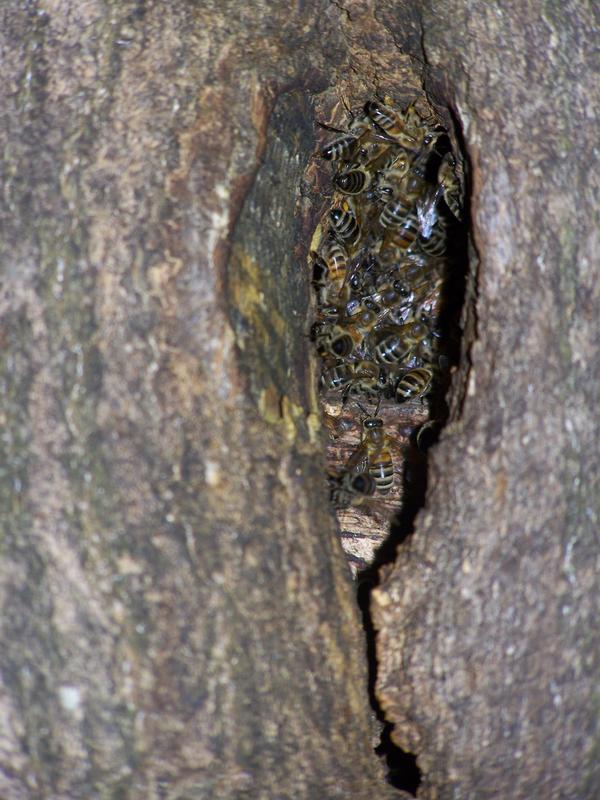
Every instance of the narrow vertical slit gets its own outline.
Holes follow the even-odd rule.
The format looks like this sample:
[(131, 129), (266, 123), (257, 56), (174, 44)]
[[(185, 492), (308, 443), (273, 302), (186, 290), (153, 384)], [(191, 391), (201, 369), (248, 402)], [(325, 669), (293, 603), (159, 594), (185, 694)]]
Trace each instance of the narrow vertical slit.
[[(331, 437), (328, 449), (329, 479), (344, 548), (357, 583), (357, 596), (366, 635), (370, 702), (383, 728), (376, 754), (386, 762), (389, 784), (415, 795), (421, 779), (415, 754), (404, 752), (392, 742), (392, 725), (386, 721), (375, 694), (377, 671), (374, 630), (369, 608), (371, 592), (379, 583), (379, 568), (394, 561), (398, 547), (413, 534), (416, 515), (425, 503), (427, 484), (427, 451), (437, 440), (448, 418), (447, 391), (460, 354), (460, 315), (463, 302), (467, 255), (468, 208), (458, 197), (465, 183), (456, 178), (465, 161), (440, 125), (425, 123), (425, 116), (412, 118), (417, 128), (401, 127), (410, 116), (412, 106), (398, 113), (398, 126), (384, 116), (388, 107), (378, 99), (364, 101), (346, 127), (338, 121), (320, 126), (329, 129), (320, 156), (332, 164), (332, 201), (320, 223), (311, 254), (311, 270), (317, 298), (313, 339), (322, 361), (321, 399)], [(390, 336), (390, 352), (409, 327), (418, 343), (403, 357), (387, 354), (385, 336)], [(411, 380), (419, 372), (433, 376), (428, 390), (410, 393)], [(392, 458), (381, 454), (388, 445), (370, 446), (383, 440), (370, 433), (378, 425), (383, 428)], [(383, 321), (361, 327), (362, 308), (379, 315)], [(386, 308), (383, 290), (392, 286), (401, 294)], [(421, 187), (403, 207), (405, 195), (410, 196), (411, 184)], [(385, 154), (390, 137), (394, 139), (391, 159)], [(404, 231), (415, 239), (407, 247)], [(369, 147), (376, 153), (371, 168)], [(432, 245), (439, 230), (439, 246)]]

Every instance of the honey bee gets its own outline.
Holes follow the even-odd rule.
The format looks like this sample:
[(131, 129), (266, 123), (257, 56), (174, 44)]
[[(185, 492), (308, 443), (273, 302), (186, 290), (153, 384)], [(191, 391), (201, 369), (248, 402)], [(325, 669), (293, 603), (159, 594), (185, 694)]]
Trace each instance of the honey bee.
[(358, 137), (347, 133), (343, 133), (321, 149), (321, 155), (325, 160), (336, 161), (341, 159), (350, 160), (358, 147), (360, 141)]
[(368, 119), (365, 113), (352, 114), (348, 108), (350, 115), (350, 121), (347, 131), (342, 131), (325, 124), (319, 123), (323, 128), (336, 132), (339, 135), (327, 145), (322, 148), (321, 155), (325, 160), (334, 161), (343, 160), (350, 161), (356, 150), (361, 143), (361, 139), (369, 132), (370, 127)]
[(366, 142), (361, 146), (357, 153), (356, 158), (357, 162), (374, 173), (380, 169), (381, 162), (386, 160), (390, 146), (390, 140), (384, 141), (383, 142), (374, 136), (374, 141)]
[(410, 356), (428, 334), (429, 329), (423, 321), (417, 320), (397, 327), (384, 334), (375, 347), (374, 354), (377, 361), (386, 364), (394, 364)]
[(416, 108), (416, 101), (413, 101), (407, 106), (402, 115), (406, 131), (411, 135), (419, 142), (420, 152), (431, 152), (438, 139), (445, 132), (442, 128), (436, 124), (435, 116), (431, 114), (428, 119), (423, 118)]
[(378, 256), (370, 247), (362, 248), (357, 255), (349, 264), (346, 281), (351, 291), (357, 293), (372, 293), (367, 291), (367, 287), (375, 287), (376, 277), (380, 267)]
[(404, 147), (410, 149), (416, 149), (419, 145), (418, 139), (414, 136), (408, 133), (406, 123), (399, 114), (380, 102), (376, 101), (370, 101), (365, 104), (365, 111), (372, 121), (390, 137)]
[(447, 247), (447, 230), (446, 226), (442, 220), (438, 220), (436, 224), (429, 230), (427, 237), (423, 232), (419, 234), (418, 241), (419, 245), (422, 250), (429, 255), (438, 258), (442, 257), (446, 253)]
[[(383, 418), (376, 416), (365, 416), (362, 421), (362, 439), (358, 448), (351, 456), (345, 467), (345, 471), (353, 474), (367, 472), (374, 481), (377, 491), (382, 494), (388, 493), (392, 489), (394, 471), (389, 439), (385, 432)], [(363, 413), (367, 412), (359, 405)]]
[(368, 116), (363, 109), (352, 111), (346, 105), (346, 109), (350, 117), (350, 121), (348, 125), (348, 131), (358, 138), (363, 137), (371, 132), (371, 125)]
[[(379, 190), (390, 190), (392, 197), (385, 205), (379, 217), (379, 222), (381, 226), (389, 231), (394, 245), (404, 250), (409, 250), (414, 244), (421, 229), (420, 208), (419, 202), (424, 195), (427, 185), (422, 171), (412, 167), (398, 185), (384, 177)], [(383, 248), (389, 244), (389, 236)]]
[(462, 220), (462, 191), (460, 182), (456, 174), (456, 161), (452, 153), (446, 153), (441, 162), (438, 171), (437, 178), (439, 186), (438, 192), (443, 194), (446, 205), (451, 212), (458, 220)]
[(328, 236), (325, 241), (321, 253), (322, 258), (326, 265), (327, 269), (327, 277), (332, 283), (341, 285), (345, 279), (348, 256), (346, 248), (333, 236)]
[(403, 200), (391, 200), (384, 207), (379, 218), (380, 225), (390, 233), (386, 238), (383, 249), (389, 249), (390, 242), (395, 246), (403, 250), (409, 250), (415, 245), (420, 229), (416, 205), (408, 209)]
[(360, 236), (360, 227), (354, 212), (349, 209), (335, 208), (330, 211), (330, 219), (333, 230), (336, 236), (346, 244), (351, 245), (355, 244)]
[(390, 312), (390, 308), (382, 308), (375, 304), (375, 309), (365, 308), (353, 318), (352, 323), (346, 327), (353, 332), (355, 341), (360, 339), (362, 344), (369, 335), (377, 331)]
[(395, 396), (398, 403), (403, 403), (410, 399), (418, 397), (422, 398), (430, 389), (433, 377), (433, 373), (431, 369), (423, 367), (410, 370), (401, 377), (396, 387)]
[(387, 383), (387, 374), (381, 367), (372, 361), (363, 360), (356, 363), (354, 368), (352, 380), (346, 386), (343, 393), (344, 400), (351, 394), (358, 393), (378, 397), (381, 392), (385, 390)]
[(351, 364), (341, 360), (337, 360), (334, 364), (323, 370), (320, 380), (320, 385), (323, 391), (327, 392), (329, 391), (343, 389), (350, 384), (354, 376), (354, 371)]
[(410, 294), (410, 293), (400, 281), (395, 281), (392, 283), (386, 283), (378, 287), (377, 295), (376, 296), (383, 307), (387, 308), (396, 306), (402, 304)]
[(322, 355), (330, 354), (337, 358), (342, 359), (350, 356), (353, 351), (355, 346), (363, 338), (359, 335), (354, 337), (348, 332), (348, 329), (339, 325), (332, 325), (320, 330), (317, 334), (315, 338), (317, 349)]
[(419, 290), (431, 286), (435, 288), (439, 279), (439, 275), (436, 261), (420, 255), (410, 253), (411, 258), (405, 260), (396, 265), (394, 269), (388, 273), (391, 284), (394, 290), (404, 297), (420, 294)]
[(421, 169), (414, 167), (409, 167), (409, 163), (407, 159), (401, 162), (402, 169), (396, 166), (392, 169), (383, 170), (378, 178), (378, 194), (381, 199), (387, 202), (394, 199), (403, 201), (408, 210), (418, 200), (422, 197), (427, 186), (424, 173)]
[(376, 483), (372, 476), (367, 472), (361, 472), (355, 473), (344, 471), (341, 476), (336, 479), (332, 479), (331, 496), (331, 500), (335, 508), (346, 508), (351, 505), (361, 505), (364, 499), (373, 495), (377, 489)]
[(334, 177), (334, 185), (342, 192), (349, 195), (358, 195), (367, 189), (371, 182), (371, 174), (363, 167), (358, 167), (354, 166), (350, 169), (339, 173)]
[(422, 338), (414, 350), (414, 354), (418, 360), (423, 364), (433, 364), (436, 360), (439, 348), (439, 340), (441, 336), (440, 332), (433, 330), (426, 336)]

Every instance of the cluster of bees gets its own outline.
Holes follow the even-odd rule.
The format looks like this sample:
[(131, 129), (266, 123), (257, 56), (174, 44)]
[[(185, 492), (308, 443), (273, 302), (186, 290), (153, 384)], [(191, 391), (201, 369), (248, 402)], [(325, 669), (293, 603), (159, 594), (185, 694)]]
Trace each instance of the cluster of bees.
[(331, 481), (332, 500), (337, 509), (360, 504), (366, 498), (389, 493), (395, 480), (391, 437), (384, 421), (385, 410), (416, 399), (422, 402), (443, 382), (448, 366), (444, 343), (441, 299), (448, 266), (452, 231), (462, 214), (461, 185), (445, 129), (432, 118), (424, 118), (412, 103), (402, 111), (386, 101), (372, 100), (351, 115), (346, 131), (332, 129), (338, 135), (321, 150), (322, 158), (334, 165), (332, 206), (317, 229), (311, 256), (317, 311), (311, 335), (322, 361), (320, 388), (323, 399), (336, 399), (343, 408), (351, 407), (360, 428), (360, 441)]

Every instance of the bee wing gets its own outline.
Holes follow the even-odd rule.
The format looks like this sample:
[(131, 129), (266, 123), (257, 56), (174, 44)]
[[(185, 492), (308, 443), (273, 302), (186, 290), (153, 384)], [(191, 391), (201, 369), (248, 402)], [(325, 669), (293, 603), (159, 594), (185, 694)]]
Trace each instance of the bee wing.
[(350, 457), (344, 468), (346, 472), (355, 473), (368, 472), (369, 460), (368, 451), (365, 445), (359, 445), (359, 446)]
[(438, 219), (437, 204), (443, 193), (443, 187), (439, 187), (434, 193), (429, 192), (423, 200), (417, 202), (417, 215), (419, 222), (421, 236), (425, 239), (429, 239), (432, 233), (434, 227)]
[(352, 499), (350, 506), (374, 519), (380, 524), (387, 524), (393, 514), (395, 509), (389, 505), (386, 501), (380, 498), (375, 498), (368, 496), (355, 495)]

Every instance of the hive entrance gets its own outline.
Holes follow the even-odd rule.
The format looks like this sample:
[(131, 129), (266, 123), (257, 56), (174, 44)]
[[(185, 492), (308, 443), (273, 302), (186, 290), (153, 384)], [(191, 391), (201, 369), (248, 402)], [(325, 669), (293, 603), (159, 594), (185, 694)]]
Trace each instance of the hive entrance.
[[(378, 567), (394, 558), (396, 547), (412, 532), (414, 517), (424, 503), (427, 477), (426, 453), (448, 418), (445, 397), (453, 366), (458, 362), (459, 323), (466, 258), (463, 161), (441, 119), (422, 97), (405, 105), (377, 96), (364, 99), (351, 107), (345, 102), (333, 107), (332, 119), (321, 123), (324, 133), (320, 154), (326, 206), (313, 236), (310, 257), (315, 309), (312, 338), (320, 359), (320, 398), (329, 436), (327, 458), (331, 498), (339, 521), (341, 541), (358, 584), (358, 595), (368, 639), (372, 704), (381, 717), (374, 692), (375, 670), (374, 636), (369, 613), (369, 592), (377, 582)], [(377, 752), (388, 761), (390, 781), (399, 788), (415, 791), (419, 780), (414, 758), (393, 746), (386, 726)]]

